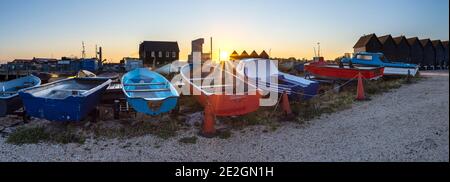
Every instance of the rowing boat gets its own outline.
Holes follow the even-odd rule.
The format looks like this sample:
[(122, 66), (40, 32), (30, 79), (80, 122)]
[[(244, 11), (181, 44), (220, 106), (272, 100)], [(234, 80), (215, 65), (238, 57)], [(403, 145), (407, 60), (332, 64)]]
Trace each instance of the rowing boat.
[(277, 69), (276, 64), (272, 60), (266, 59), (255, 59), (245, 59), (240, 61), (236, 68), (238, 74), (247, 78), (248, 80), (259, 88), (265, 91), (278, 93), (280, 94), (287, 93), (290, 99), (299, 100), (299, 99), (306, 100), (311, 98), (317, 94), (319, 87), (319, 83), (315, 81), (310, 80), (300, 77), (282, 72)]
[(144, 113), (150, 115), (157, 115), (168, 112), (172, 110), (176, 107), (179, 96), (178, 92), (175, 88), (166, 78), (161, 75), (146, 68), (137, 68), (123, 75), (122, 80), (122, 89), (127, 99), (127, 101), (137, 112)]
[(5, 115), (10, 114), (17, 110), (21, 108), (23, 104), (18, 94), (21, 90), (32, 87), (37, 86), (41, 84), (41, 80), (37, 77), (33, 75), (28, 75), (30, 76), (23, 77), (8, 81), (0, 83), (0, 117), (4, 117)]
[(90, 113), (94, 111), (101, 98), (101, 95), (112, 81), (108, 79), (94, 78), (68, 78), (35, 87), (21, 91), (19, 94), (24, 104), (26, 114), (33, 117), (46, 119), (50, 121), (62, 121), (60, 122), (69, 121), (74, 122), (83, 120)]
[(384, 67), (364, 66), (355, 66), (340, 64), (342, 65), (334, 64), (313, 62), (311, 63), (306, 63), (305, 68), (306, 72), (313, 76), (323, 79), (338, 80), (347, 80), (356, 79), (359, 73), (361, 73), (362, 77), (369, 80), (375, 80), (383, 76)]
[(390, 76), (408, 76), (406, 75), (415, 76), (419, 70), (419, 66), (415, 64), (411, 64), (399, 62), (395, 62), (391, 61), (385, 59), (384, 55), (381, 53), (377, 53), (361, 52), (359, 53), (355, 53), (355, 55), (351, 58), (344, 58), (340, 61), (343, 63), (349, 63), (356, 65), (373, 66), (384, 67), (384, 70), (383, 75)]
[[(242, 115), (256, 111), (259, 108), (261, 95), (260, 90), (253, 85), (233, 74), (233, 71), (227, 71), (225, 68), (225, 64), (233, 64), (229, 62), (225, 63), (223, 62), (218, 64), (210, 63), (204, 63), (204, 66), (193, 64), (186, 65), (181, 68), (180, 73), (184, 83), (191, 88), (192, 93), (200, 104), (204, 107), (208, 107), (213, 114), (217, 116), (233, 116)], [(224, 78), (229, 78), (228, 83)]]

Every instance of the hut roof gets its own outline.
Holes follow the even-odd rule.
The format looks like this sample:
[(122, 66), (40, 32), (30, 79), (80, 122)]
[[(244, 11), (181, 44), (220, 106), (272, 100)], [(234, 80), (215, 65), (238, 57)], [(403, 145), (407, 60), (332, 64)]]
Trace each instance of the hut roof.
[(420, 43), (419, 39), (417, 38), (419, 37), (411, 37), (413, 38), (408, 38), (407, 40), (410, 45), (414, 45), (412, 44), (416, 43), (416, 41)]
[(167, 51), (179, 51), (178, 43), (177, 42), (163, 41), (145, 41), (140, 44), (140, 49), (156, 50)]
[(260, 54), (259, 56), (262, 58), (269, 58), (269, 56), (266, 52), (266, 51), (263, 50)]
[(247, 52), (244, 50), (241, 54), (240, 56), (243, 57), (248, 57), (249, 56)]
[(255, 58), (259, 57), (258, 52), (257, 54), (255, 50), (254, 49), (250, 55), (250, 57)]
[(404, 36), (397, 36), (399, 37), (394, 37), (393, 39), (394, 41), (397, 45), (400, 44), (403, 39), (406, 40), (406, 37)]
[(353, 48), (363, 47), (367, 45), (372, 38), (373, 37), (374, 37), (379, 41), (375, 34), (373, 32), (372, 34), (366, 35), (365, 35), (361, 37), (360, 38), (354, 46)]
[(435, 48), (439, 46), (439, 47), (443, 48), (443, 45), (441, 41), (439, 40), (434, 40), (432, 41), (431, 41), (433, 46), (435, 47)]
[(391, 38), (393, 37), (389, 34), (387, 35), (383, 35), (385, 36), (378, 37), (379, 41), (383, 44), (390, 38)]
[(230, 56), (239, 56), (239, 54), (235, 51), (233, 51)]
[(420, 42), (424, 48), (427, 44), (431, 43), (430, 39), (424, 39), (420, 40)]
[(445, 47), (448, 47), (448, 41), (442, 41), (442, 45)]

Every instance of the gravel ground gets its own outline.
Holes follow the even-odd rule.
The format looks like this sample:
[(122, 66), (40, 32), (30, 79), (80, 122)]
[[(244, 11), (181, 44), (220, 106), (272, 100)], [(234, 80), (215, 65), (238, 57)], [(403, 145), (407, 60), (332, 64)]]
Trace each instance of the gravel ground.
[(449, 76), (448, 72), (427, 72), (421, 73), (428, 78), (416, 84), (406, 85), (397, 90), (374, 97), (369, 101), (355, 103), (351, 109), (328, 115), (312, 121), (305, 125), (300, 125), (292, 123), (284, 123), (276, 131), (264, 133), (262, 126), (249, 127), (242, 131), (234, 131), (232, 137), (227, 139), (208, 139), (199, 137), (197, 144), (182, 144), (178, 140), (183, 137), (196, 136), (195, 131), (187, 131), (180, 133), (178, 137), (165, 140), (149, 135), (125, 140), (100, 140), (88, 139), (85, 144), (30, 144), (18, 146), (5, 143), (6, 138), (0, 136), (0, 161), (445, 161), (449, 162)]

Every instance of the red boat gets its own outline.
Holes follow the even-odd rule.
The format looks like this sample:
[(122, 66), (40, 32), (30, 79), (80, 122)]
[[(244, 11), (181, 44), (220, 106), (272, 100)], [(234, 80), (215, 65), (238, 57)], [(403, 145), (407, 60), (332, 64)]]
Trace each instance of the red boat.
[(360, 72), (364, 79), (374, 80), (383, 77), (384, 67), (355, 66), (347, 65), (330, 64), (321, 61), (319, 62), (314, 62), (305, 64), (304, 68), (307, 72), (316, 77), (324, 79), (343, 80), (350, 80), (356, 78)]
[[(197, 101), (205, 108), (209, 108), (213, 115), (218, 116), (232, 116), (243, 115), (255, 111), (259, 108), (261, 95), (259, 90), (254, 86), (245, 81), (234, 74), (224, 69), (224, 63), (212, 68), (206, 72), (199, 67), (197, 68), (193, 68), (193, 64), (182, 67), (180, 72), (184, 82), (190, 85), (191, 93), (196, 96)], [(232, 78), (233, 82), (229, 83), (225, 82), (223, 78)]]

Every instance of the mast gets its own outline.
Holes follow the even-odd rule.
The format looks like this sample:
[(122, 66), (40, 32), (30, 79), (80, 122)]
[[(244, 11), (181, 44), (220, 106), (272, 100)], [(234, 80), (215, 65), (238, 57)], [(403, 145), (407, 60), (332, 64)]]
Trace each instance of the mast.
[(84, 41), (82, 41), (82, 59), (85, 59), (86, 56), (85, 47)]
[[(211, 36), (210, 39), (210, 59), (213, 60), (213, 40)], [(219, 55), (220, 57), (220, 52)]]
[(318, 57), (320, 57), (320, 42), (316, 43), (318, 44)]

